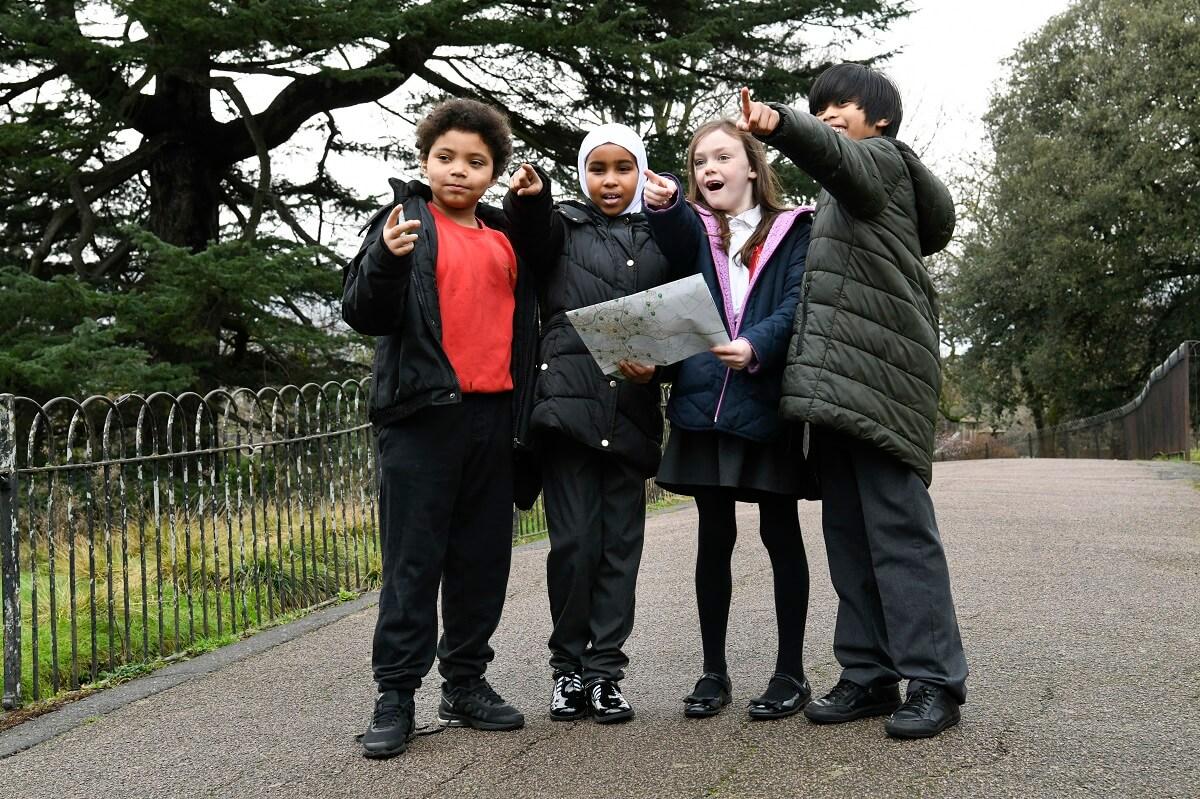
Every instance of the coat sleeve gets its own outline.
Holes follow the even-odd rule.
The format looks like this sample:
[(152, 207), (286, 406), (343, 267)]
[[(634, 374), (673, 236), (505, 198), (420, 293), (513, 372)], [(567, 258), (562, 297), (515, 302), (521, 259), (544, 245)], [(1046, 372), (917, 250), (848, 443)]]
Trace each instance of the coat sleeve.
[(811, 226), (805, 223), (803, 232), (793, 236), (788, 253), (789, 263), (779, 265), (787, 269), (781, 301), (769, 315), (749, 328), (739, 332), (739, 338), (744, 338), (749, 342), (755, 353), (755, 362), (750, 370), (752, 374), (762, 369), (771, 369), (783, 361), (786, 355), (802, 285)]
[(503, 207), (509, 226), (513, 246), (523, 263), (527, 264), (541, 277), (556, 263), (563, 244), (563, 222), (553, 211), (553, 198), (551, 180), (543, 170), (535, 168), (544, 186), (538, 195), (520, 196), (510, 189), (503, 199)]
[(854, 216), (865, 218), (876, 216), (886, 208), (895, 183), (904, 168), (895, 147), (881, 146), (869, 140), (854, 140), (836, 132), (813, 116), (781, 104), (770, 104), (780, 115), (780, 122), (775, 132), (761, 139), (780, 151), (817, 182)]
[(376, 214), (370, 223), (364, 240), (357, 254), (346, 268), (343, 277), (342, 317), (351, 328), (363, 334), (376, 336), (387, 335), (397, 331), (404, 314), (412, 271), (413, 252), (398, 258), (382, 242), (383, 229), (392, 207), (387, 207)]
[(683, 278), (699, 271), (700, 248), (706, 245), (705, 231), (697, 213), (683, 198), (683, 188), (678, 178), (673, 175), (663, 175), (675, 182), (677, 190), (672, 205), (657, 210), (644, 205), (645, 214), (655, 242), (668, 261), (672, 280)]

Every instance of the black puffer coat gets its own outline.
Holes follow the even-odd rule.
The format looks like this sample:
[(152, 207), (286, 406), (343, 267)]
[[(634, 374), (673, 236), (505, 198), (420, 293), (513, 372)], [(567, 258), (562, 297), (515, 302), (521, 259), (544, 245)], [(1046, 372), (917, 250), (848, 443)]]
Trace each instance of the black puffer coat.
[(658, 470), (663, 428), (659, 382), (641, 385), (603, 374), (567, 318), (565, 312), (649, 289), (674, 279), (669, 264), (653, 240), (643, 213), (607, 217), (589, 202), (566, 201), (553, 206), (549, 177), (540, 172), (544, 188), (539, 195), (521, 197), (510, 191), (503, 202), (513, 233), (514, 248), (538, 275), (541, 329), (531, 426), (536, 447), (539, 432), (556, 431), (597, 450), (617, 454), (650, 478)]
[(781, 412), (785, 418), (831, 428), (873, 444), (911, 466), (928, 485), (932, 478), (932, 450), (941, 381), (936, 293), (922, 259), (946, 247), (952, 235), (956, 216), (950, 193), (907, 146), (891, 138), (875, 137), (855, 141), (839, 134), (812, 115), (775, 104), (782, 117), (777, 130), (763, 141), (779, 149), (824, 187), (817, 202), (800, 305), (784, 373)]

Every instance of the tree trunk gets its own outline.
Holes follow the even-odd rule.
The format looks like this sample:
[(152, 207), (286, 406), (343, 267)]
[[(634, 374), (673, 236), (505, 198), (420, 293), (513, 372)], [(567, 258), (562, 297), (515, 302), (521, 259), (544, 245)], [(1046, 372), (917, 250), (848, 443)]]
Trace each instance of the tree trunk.
[(185, 141), (173, 141), (164, 148), (151, 164), (149, 170), (150, 192), (150, 208), (148, 227), (153, 234), (165, 242), (199, 252), (207, 248), (218, 236), (219, 180), (215, 169), (197, 143)]
[(206, 143), (211, 140), (214, 125), (209, 104), (209, 88), (192, 81), (164, 77), (159, 79), (156, 95), (167, 98), (172, 123), (162, 135), (167, 141), (149, 167), (150, 197), (149, 230), (165, 242), (199, 252), (217, 239), (219, 231), (219, 167), (212, 159)]

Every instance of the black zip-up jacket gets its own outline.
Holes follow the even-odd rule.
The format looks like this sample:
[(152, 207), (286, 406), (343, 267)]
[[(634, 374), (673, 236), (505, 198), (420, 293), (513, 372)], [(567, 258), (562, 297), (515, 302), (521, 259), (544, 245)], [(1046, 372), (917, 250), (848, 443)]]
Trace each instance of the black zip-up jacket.
[[(437, 239), (435, 222), (427, 203), (433, 198), (429, 187), (418, 181), (403, 182), (393, 179), (394, 201), (377, 212), (368, 223), (366, 236), (359, 250), (343, 274), (342, 318), (356, 331), (378, 337), (374, 356), (370, 419), (377, 427), (391, 424), (429, 406), (462, 402), (462, 391), (452, 366), (442, 346), (441, 317), (436, 278)], [(531, 507), (540, 489), (540, 481), (526, 445), (537, 339), (537, 305), (534, 274), (519, 261), (516, 280), (512, 354), (515, 479), (515, 502), (521, 508)], [(421, 221), (415, 248), (407, 256), (397, 257), (384, 246), (381, 236), (388, 214), (396, 204), (403, 204), (403, 218)], [(475, 213), (485, 224), (508, 235), (507, 219), (501, 210), (480, 204)]]
[(587, 202), (566, 201), (553, 205), (550, 179), (539, 170), (544, 188), (538, 195), (520, 197), (509, 191), (503, 205), (512, 225), (514, 246), (537, 271), (542, 326), (531, 425), (533, 433), (556, 431), (596, 450), (616, 454), (649, 477), (656, 473), (661, 454), (662, 431), (661, 394), (657, 379), (645, 385), (603, 375), (567, 317), (565, 312), (649, 289), (674, 279), (670, 265), (654, 241), (643, 213), (609, 217)]

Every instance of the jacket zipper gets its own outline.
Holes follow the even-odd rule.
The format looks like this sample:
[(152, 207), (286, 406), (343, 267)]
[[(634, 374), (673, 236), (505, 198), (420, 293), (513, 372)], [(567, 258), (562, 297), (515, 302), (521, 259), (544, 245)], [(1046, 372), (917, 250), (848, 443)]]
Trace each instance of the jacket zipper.
[[(438, 348), (444, 360), (444, 366), (451, 379), (453, 389), (450, 393), (450, 399), (456, 402), (462, 402), (462, 393), (459, 381), (441, 343), (441, 335), (432, 319), (425, 299), (419, 271), (414, 264), (411, 278), (417, 282), (417, 298), (421, 313), (428, 329), (438, 344)], [(436, 226), (432, 218), (432, 214), (429, 212), (430, 226), (436, 230)], [(436, 250), (432, 254), (432, 261), (436, 266)]]
[(713, 421), (715, 425), (718, 421), (723, 401), (732, 370), (730, 367), (726, 367), (725, 375), (721, 391), (715, 411)]
[[(735, 321), (731, 337), (731, 342), (737, 338), (741, 325), (746, 306), (750, 298), (750, 293), (754, 287), (757, 277), (762, 273), (762, 266), (760, 266), (750, 283), (744, 296), (741, 308), (736, 312)], [(733, 370), (727, 366), (722, 387), (713, 418), (714, 426), (718, 421), (723, 401), (730, 378)]]

